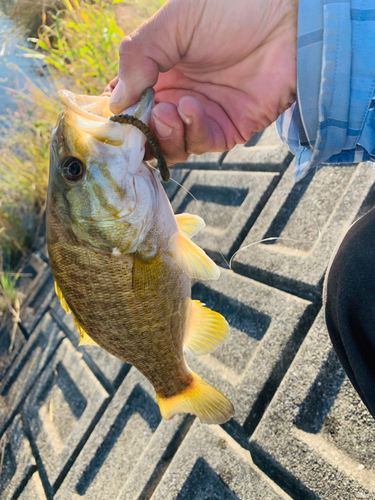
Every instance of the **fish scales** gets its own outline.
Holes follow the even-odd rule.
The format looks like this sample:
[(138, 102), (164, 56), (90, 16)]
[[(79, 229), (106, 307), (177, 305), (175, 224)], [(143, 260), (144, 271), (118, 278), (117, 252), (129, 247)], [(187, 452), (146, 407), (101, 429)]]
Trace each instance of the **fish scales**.
[[(154, 172), (143, 161), (145, 139), (139, 131), (128, 125), (110, 122), (107, 117), (108, 99), (99, 96), (93, 106), (93, 99), (63, 91), (60, 95), (64, 110), (52, 135), (50, 175), (47, 211), (47, 239), (51, 265), (58, 295), (65, 309), (72, 314), (80, 332), (82, 343), (95, 343), (125, 362), (132, 364), (148, 378), (154, 387), (163, 418), (170, 418), (177, 413), (194, 413), (205, 423), (223, 423), (233, 415), (233, 406), (222, 394), (190, 370), (184, 358), (184, 349), (195, 354), (205, 354), (224, 341), (228, 327), (223, 317), (191, 299), (191, 278), (217, 279), (220, 271), (206, 254), (189, 239), (205, 225), (199, 217), (185, 214), (175, 217), (163, 189)], [(150, 89), (132, 111), (145, 121), (149, 118), (153, 103), (153, 93)]]

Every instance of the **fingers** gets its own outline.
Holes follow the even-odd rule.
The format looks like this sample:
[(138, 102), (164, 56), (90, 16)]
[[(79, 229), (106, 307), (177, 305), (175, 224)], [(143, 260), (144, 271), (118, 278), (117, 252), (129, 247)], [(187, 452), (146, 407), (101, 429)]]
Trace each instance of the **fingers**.
[(155, 85), (160, 71), (167, 71), (180, 61), (179, 43), (180, 37), (178, 30), (179, 16), (178, 7), (174, 1), (168, 3), (148, 21), (133, 33), (122, 40), (119, 52), (120, 57), (119, 68), (119, 76), (110, 99), (110, 110), (115, 113), (120, 113), (138, 101), (144, 90)]
[(162, 152), (169, 166), (176, 163), (185, 161), (190, 154), (200, 154), (210, 151), (224, 151), (227, 149), (224, 135), (221, 129), (214, 120), (208, 117), (202, 104), (196, 99), (190, 96), (181, 98), (177, 106), (171, 103), (161, 103), (156, 105), (153, 111), (151, 119), (151, 125), (158, 140)]
[(160, 103), (154, 107), (151, 118), (151, 126), (158, 140), (161, 151), (168, 165), (172, 165), (179, 162), (185, 161), (189, 155), (185, 149), (184, 128), (184, 124), (179, 115), (176, 106), (171, 103)]

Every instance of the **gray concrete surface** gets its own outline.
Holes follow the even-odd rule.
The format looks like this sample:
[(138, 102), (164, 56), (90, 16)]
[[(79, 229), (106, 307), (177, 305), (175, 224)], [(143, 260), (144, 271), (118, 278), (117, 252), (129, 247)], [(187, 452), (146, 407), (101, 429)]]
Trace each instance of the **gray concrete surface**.
[[(12, 349), (9, 353), (11, 324), (4, 324), (0, 337), (0, 498), (6, 500), (173, 500), (332, 500), (375, 499), (375, 423), (351, 386), (333, 352), (321, 313), (321, 286), (327, 263), (337, 241), (352, 222), (375, 204), (375, 170), (369, 165), (323, 168), (295, 185), (293, 179), (293, 159), (279, 140), (273, 126), (247, 144), (228, 152), (195, 156), (172, 169), (172, 175), (183, 187), (171, 182), (165, 187), (175, 210), (199, 213), (208, 225), (196, 239), (224, 270), (219, 281), (193, 283), (193, 296), (224, 315), (230, 324), (230, 338), (215, 353), (197, 358), (189, 356), (188, 363), (198, 373), (224, 392), (233, 402), (237, 415), (224, 426), (203, 426), (193, 416), (179, 416), (168, 422), (161, 419), (152, 387), (139, 372), (95, 346), (78, 347), (79, 336), (70, 317), (66, 315), (56, 299), (45, 246), (31, 256), (27, 264), (27, 275), (19, 283), (22, 300), (21, 319)], [(247, 246), (234, 257), (232, 271), (225, 264), (236, 250)], [(280, 237), (277, 241), (254, 244), (269, 237)], [(187, 196), (187, 188), (197, 200)]]

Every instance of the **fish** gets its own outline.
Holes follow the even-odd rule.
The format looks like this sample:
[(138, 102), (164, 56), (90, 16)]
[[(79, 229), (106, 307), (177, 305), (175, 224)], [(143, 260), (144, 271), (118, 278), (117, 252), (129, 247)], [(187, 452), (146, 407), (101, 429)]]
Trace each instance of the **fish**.
[[(80, 335), (80, 345), (97, 345), (123, 361), (136, 367), (153, 384), (162, 417), (169, 420), (179, 413), (193, 413), (205, 424), (222, 424), (234, 416), (234, 406), (224, 395), (189, 368), (184, 354), (202, 355), (212, 352), (226, 340), (229, 327), (224, 317), (191, 297), (191, 279), (216, 280), (220, 275), (220, 269), (192, 239), (206, 224), (199, 216), (186, 213), (175, 215), (155, 170), (144, 161), (146, 137), (140, 130), (130, 124), (112, 121), (108, 96), (80, 96), (67, 90), (59, 90), (58, 96), (63, 107), (51, 136), (46, 226), (48, 251), (56, 292), (65, 311), (71, 313)], [(145, 91), (140, 102), (123, 112), (147, 124), (154, 104), (154, 91), (150, 88)]]

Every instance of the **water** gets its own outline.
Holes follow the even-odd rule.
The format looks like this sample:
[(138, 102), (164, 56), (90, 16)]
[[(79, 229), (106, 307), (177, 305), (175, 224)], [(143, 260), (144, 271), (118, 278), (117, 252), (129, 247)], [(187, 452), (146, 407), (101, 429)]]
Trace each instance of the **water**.
[(7, 109), (14, 109), (16, 106), (15, 101), (15, 97), (12, 97), (10, 89), (15, 89), (22, 90), (25, 86), (26, 77), (30, 78), (36, 83), (42, 76), (38, 76), (41, 66), (39, 62), (31, 58), (25, 57), (26, 53), (16, 46), (28, 44), (21, 34), (17, 33), (12, 22), (0, 11), (0, 115), (4, 115)]

